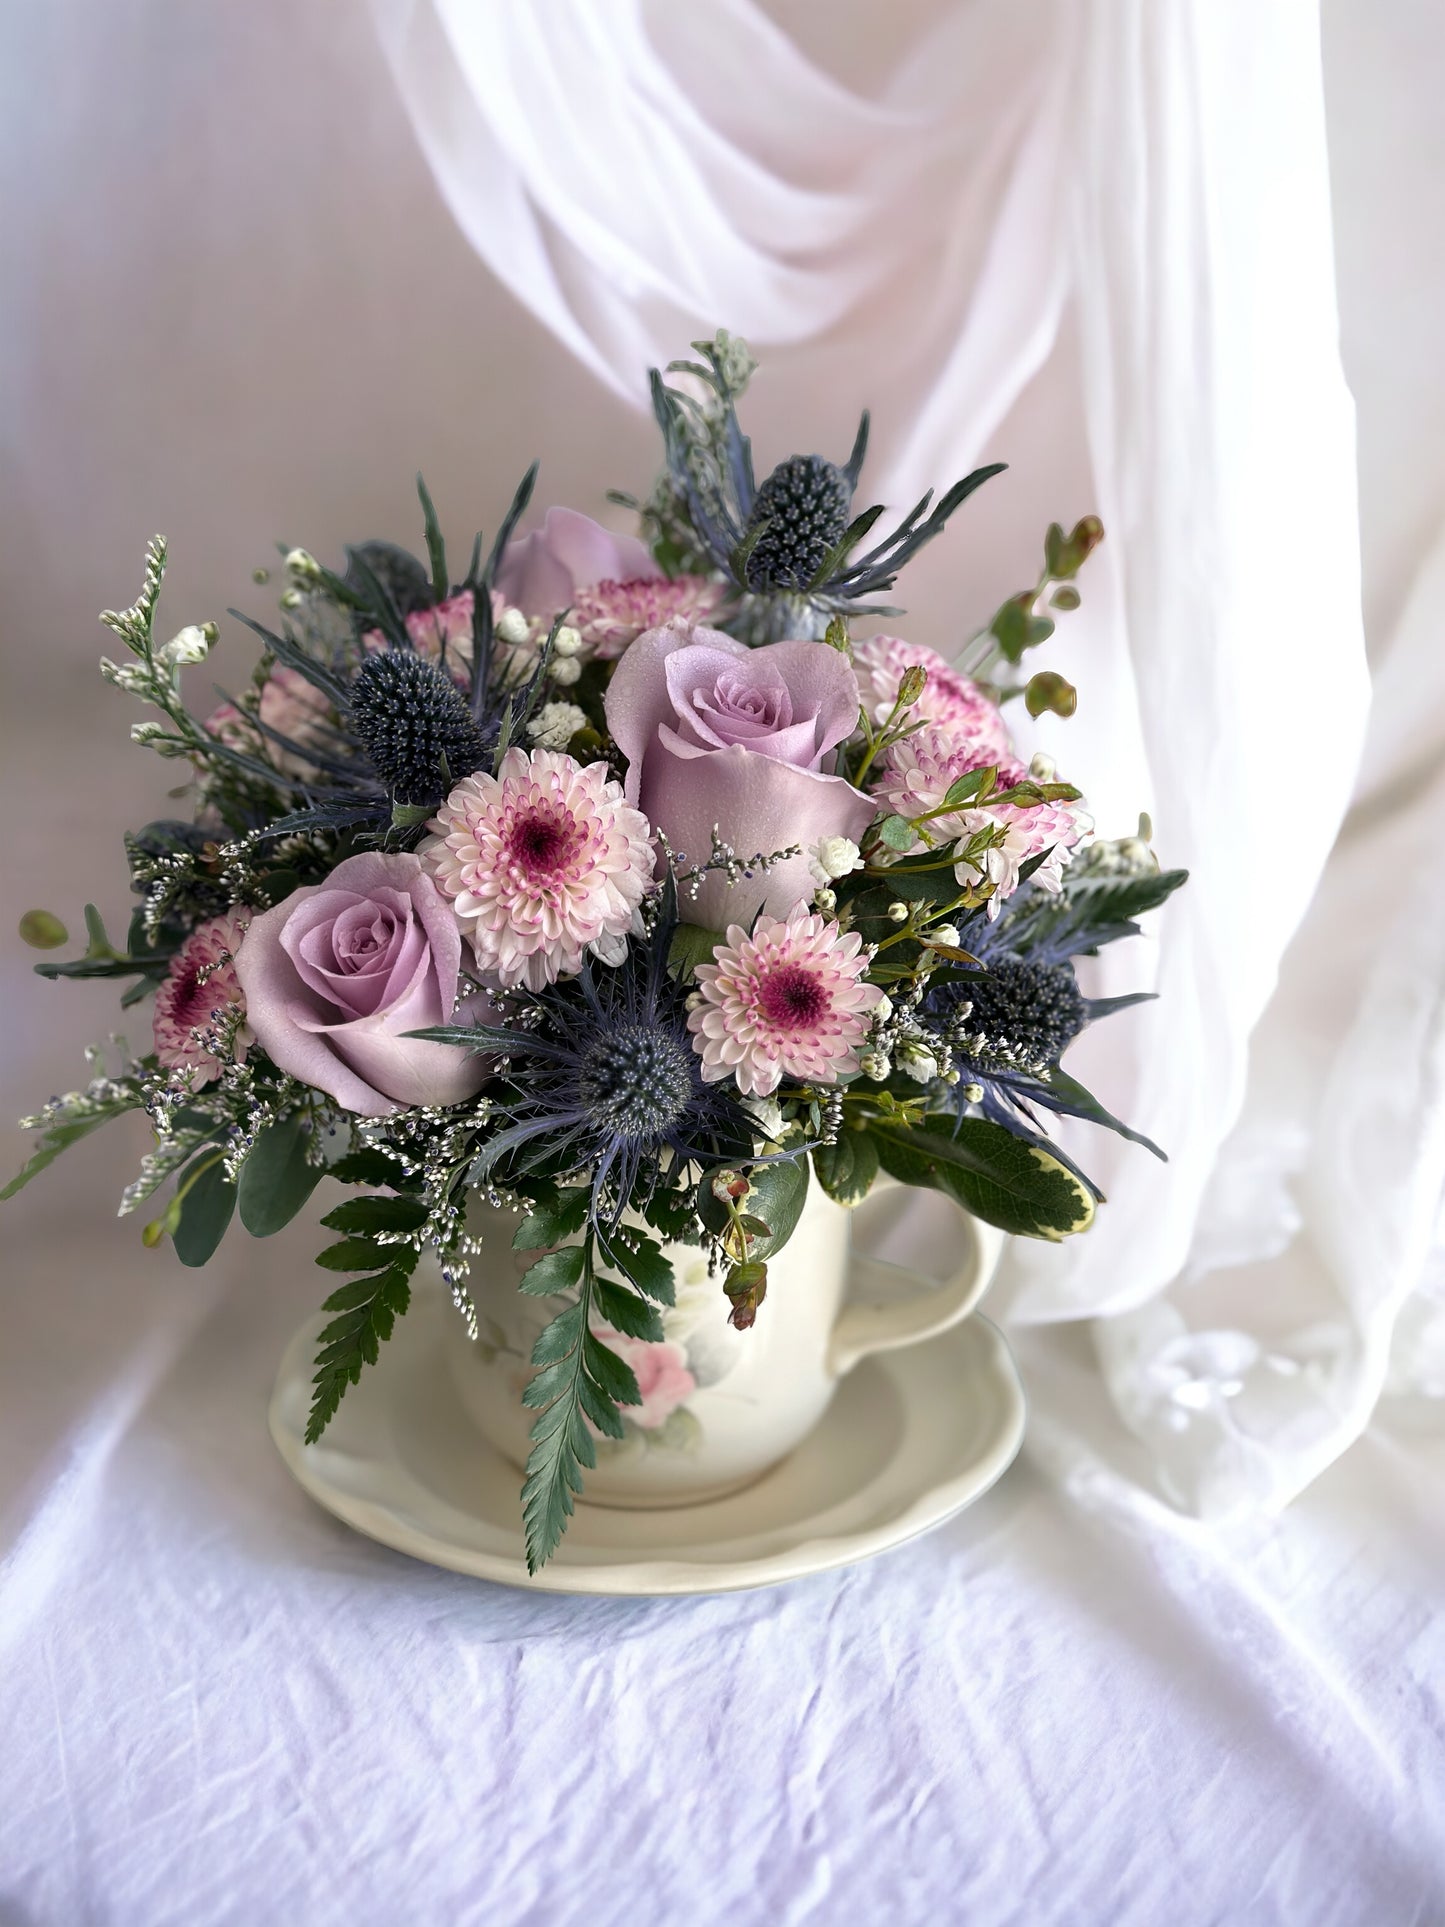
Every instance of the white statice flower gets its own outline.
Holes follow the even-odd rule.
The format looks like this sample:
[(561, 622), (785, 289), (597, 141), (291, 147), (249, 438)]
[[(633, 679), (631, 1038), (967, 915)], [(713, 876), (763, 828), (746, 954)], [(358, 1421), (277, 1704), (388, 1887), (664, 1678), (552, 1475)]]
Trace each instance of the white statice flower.
[(808, 865), (811, 878), (820, 889), (861, 867), (862, 862), (859, 846), (845, 835), (831, 835), (821, 839), (809, 852)]
[(535, 747), (557, 751), (565, 751), (576, 733), (587, 725), (587, 714), (576, 704), (560, 701), (544, 704), (527, 725), (527, 735)]
[(554, 656), (563, 660), (577, 656), (581, 652), (583, 639), (578, 629), (569, 625), (562, 625), (557, 631), (553, 643)]
[(159, 653), (162, 661), (172, 666), (194, 665), (204, 661), (217, 634), (214, 624), (188, 625), (180, 630), (175, 637), (163, 645)]

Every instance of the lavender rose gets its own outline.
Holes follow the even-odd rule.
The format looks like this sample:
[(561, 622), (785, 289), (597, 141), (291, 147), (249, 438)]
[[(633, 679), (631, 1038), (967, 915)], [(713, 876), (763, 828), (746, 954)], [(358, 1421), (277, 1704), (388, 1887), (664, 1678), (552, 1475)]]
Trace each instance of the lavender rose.
[(813, 893), (807, 852), (825, 836), (844, 836), (860, 842), (877, 805), (843, 779), (824, 770), (824, 759), (854, 731), (860, 706), (857, 681), (846, 657), (824, 643), (797, 639), (751, 649), (715, 630), (673, 626), (647, 632), (636, 640), (619, 663), (606, 698), (607, 724), (628, 762), (626, 794), (672, 844), (697, 864), (710, 854), (712, 826), (743, 857), (798, 845), (803, 853), (732, 885), (719, 873), (707, 878), (687, 915), (714, 928), (749, 922), (759, 909), (784, 919)]
[(252, 920), (235, 958), (235, 971), (246, 997), (248, 1021), (258, 1042), (280, 1069), (335, 1098), (346, 1110), (365, 1116), (386, 1116), (400, 1105), (451, 1105), (473, 1094), (488, 1075), (485, 1063), (471, 1052), (404, 1034), (452, 1020), (461, 956), (461, 934), (449, 903), (415, 854), (364, 853), (341, 862), (324, 884), (299, 888), (280, 904)]
[(547, 511), (542, 529), (514, 537), (507, 545), (497, 571), (495, 587), (503, 599), (529, 616), (551, 620), (557, 613), (574, 605), (580, 592), (600, 583), (629, 584), (661, 578), (662, 572), (643, 543), (634, 537), (614, 535), (578, 511), (555, 506)]

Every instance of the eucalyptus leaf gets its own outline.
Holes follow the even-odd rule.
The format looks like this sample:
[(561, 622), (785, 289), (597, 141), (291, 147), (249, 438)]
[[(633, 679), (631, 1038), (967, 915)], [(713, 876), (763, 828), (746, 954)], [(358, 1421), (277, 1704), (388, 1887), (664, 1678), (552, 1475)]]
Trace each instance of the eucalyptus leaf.
[(308, 1162), (305, 1154), (308, 1134), (302, 1117), (297, 1114), (263, 1128), (240, 1170), (237, 1201), (241, 1223), (253, 1237), (269, 1237), (289, 1223), (303, 1207), (324, 1172), (324, 1166)]
[(192, 1268), (202, 1267), (210, 1260), (222, 1240), (236, 1206), (237, 1187), (226, 1178), (223, 1159), (217, 1151), (209, 1150), (202, 1155), (209, 1161), (192, 1182), (183, 1174), (181, 1186), (186, 1187), (173, 1237), (175, 1250), (182, 1263)]

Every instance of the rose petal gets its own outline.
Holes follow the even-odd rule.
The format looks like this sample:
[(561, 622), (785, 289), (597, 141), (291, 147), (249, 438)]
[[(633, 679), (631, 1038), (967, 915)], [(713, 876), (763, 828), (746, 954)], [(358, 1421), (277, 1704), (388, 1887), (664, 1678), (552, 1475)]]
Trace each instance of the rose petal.
[(875, 814), (875, 803), (840, 777), (785, 765), (740, 746), (707, 752), (661, 738), (647, 756), (640, 808), (695, 865), (707, 859), (713, 825), (743, 858), (801, 844), (803, 853), (731, 885), (720, 872), (704, 878), (697, 897), (684, 904), (687, 919), (715, 929), (727, 923), (748, 923), (760, 909), (780, 918), (811, 898), (814, 888), (806, 852), (825, 835), (845, 835), (858, 842)]

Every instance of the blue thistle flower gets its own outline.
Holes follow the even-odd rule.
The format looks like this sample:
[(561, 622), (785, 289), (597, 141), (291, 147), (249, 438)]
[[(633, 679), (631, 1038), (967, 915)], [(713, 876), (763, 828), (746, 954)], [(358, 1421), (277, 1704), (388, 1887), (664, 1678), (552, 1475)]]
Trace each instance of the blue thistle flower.
[(752, 1157), (754, 1125), (732, 1092), (705, 1082), (686, 1027), (685, 991), (667, 977), (666, 963), (673, 922), (667, 910), (646, 944), (633, 943), (622, 965), (597, 969), (587, 960), (579, 977), (537, 991), (513, 993), (521, 1005), (505, 1028), (476, 1027), (475, 1041), (504, 1053), (511, 1087), (501, 1108), (514, 1120), (488, 1144), (479, 1163), (478, 1176), (561, 1175), (583, 1167), (593, 1173), (592, 1217), (614, 1224), (624, 1208), (644, 1205), (676, 1166), (711, 1164)]

